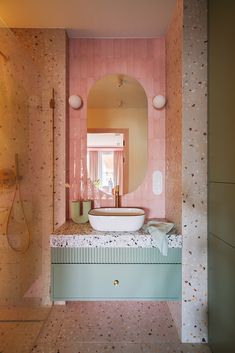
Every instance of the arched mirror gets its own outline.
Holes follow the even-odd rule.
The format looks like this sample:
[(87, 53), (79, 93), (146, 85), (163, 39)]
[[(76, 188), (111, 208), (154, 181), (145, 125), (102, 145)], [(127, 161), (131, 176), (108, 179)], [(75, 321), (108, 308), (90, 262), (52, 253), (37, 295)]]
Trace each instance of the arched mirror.
[(147, 98), (144, 90), (140, 83), (135, 79), (129, 76), (120, 74), (108, 75), (97, 81), (92, 87), (88, 96), (87, 143), (87, 156), (88, 176), (93, 183), (102, 191), (111, 195), (113, 186), (119, 185), (120, 195), (134, 191), (143, 181), (147, 168), (147, 126), (148, 119)]

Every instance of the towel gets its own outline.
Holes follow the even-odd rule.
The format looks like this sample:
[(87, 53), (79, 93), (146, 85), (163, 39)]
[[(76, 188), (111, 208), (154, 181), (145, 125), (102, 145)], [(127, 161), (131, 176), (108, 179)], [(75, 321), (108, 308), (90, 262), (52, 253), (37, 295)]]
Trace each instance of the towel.
[(168, 250), (168, 239), (167, 235), (174, 226), (174, 224), (172, 223), (164, 222), (160, 222), (152, 220), (153, 221), (150, 221), (143, 227), (145, 231), (147, 231), (152, 237), (161, 253), (164, 255), (162, 256), (167, 256)]

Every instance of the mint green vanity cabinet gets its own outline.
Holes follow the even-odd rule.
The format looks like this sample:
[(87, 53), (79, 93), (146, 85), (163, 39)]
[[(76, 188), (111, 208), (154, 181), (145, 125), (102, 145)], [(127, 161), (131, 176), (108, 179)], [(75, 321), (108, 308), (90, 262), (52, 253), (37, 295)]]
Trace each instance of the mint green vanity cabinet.
[[(128, 255), (128, 261), (130, 261), (130, 251), (126, 252), (119, 249), (111, 257), (118, 259), (119, 263), (106, 263), (111, 258), (108, 252), (104, 254), (103, 250), (98, 250), (97, 259), (97, 263), (80, 263), (79, 260), (81, 252), (69, 250), (69, 252), (62, 249), (52, 251), (52, 292), (52, 300), (129, 300), (181, 300), (181, 249), (172, 249), (169, 253), (169, 259), (174, 259), (174, 263), (167, 263), (166, 257), (162, 258), (158, 255), (153, 254), (159, 250), (148, 249), (150, 250), (143, 249), (143, 253), (138, 251), (132, 258), (133, 263), (127, 263), (127, 257), (124, 255)], [(147, 254), (150, 262), (158, 261), (164, 263), (147, 263), (146, 258)], [(88, 253), (82, 257), (84, 262), (89, 258)], [(118, 254), (122, 251), (122, 257)], [(146, 263), (137, 263), (141, 261)], [(58, 263), (63, 261), (65, 263)]]
[(124, 299), (154, 299), (175, 300), (180, 299), (181, 287), (181, 266), (173, 264), (109, 264), (54, 264), (52, 267), (52, 275), (53, 281), (52, 294), (53, 300), (81, 300)]

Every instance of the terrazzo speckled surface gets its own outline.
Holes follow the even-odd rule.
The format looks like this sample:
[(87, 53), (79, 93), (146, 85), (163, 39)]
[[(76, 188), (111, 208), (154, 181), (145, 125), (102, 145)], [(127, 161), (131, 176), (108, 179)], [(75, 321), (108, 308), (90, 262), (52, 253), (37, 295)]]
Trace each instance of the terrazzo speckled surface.
[[(64, 222), (65, 192), (65, 114), (66, 34), (64, 30), (50, 29), (17, 29), (11, 30), (1, 27), (0, 32), (1, 49), (8, 56), (10, 60), (0, 62), (0, 169), (5, 168), (15, 171), (15, 152), (19, 157), (19, 172), (22, 177), (20, 182), (21, 192), (25, 213), (31, 236), (29, 249), (24, 255), (16, 253), (9, 247), (6, 235), (6, 228), (7, 218), (15, 190), (15, 185), (0, 188), (0, 278), (1, 285), (0, 303), (4, 305), (9, 304), (15, 305), (24, 302), (29, 292), (32, 297), (37, 301), (49, 302), (50, 268), (50, 246), (48, 236), (53, 228), (53, 196), (52, 113), (49, 104), (52, 94), (52, 87), (54, 87), (56, 103), (55, 114), (55, 167), (54, 212), (56, 213), (55, 222), (58, 226)], [(24, 223), (21, 222), (19, 208), (16, 204), (13, 211), (15, 216), (11, 218), (11, 229), (18, 228), (15, 232), (17, 240), (21, 242), (23, 237), (19, 237), (19, 226), (25, 229)], [(40, 286), (34, 285), (40, 281)]]
[(31, 306), (32, 307), (24, 306), (4, 306), (0, 307), (0, 321), (42, 321), (46, 320), (48, 316), (51, 309), (51, 307), (47, 307), (47, 306), (43, 307)]
[(7, 322), (3, 323), (0, 323), (0, 353), (28, 353), (30, 352), (43, 324), (42, 322)]
[(182, 340), (185, 342), (200, 342), (207, 341), (207, 0), (184, 0), (184, 5), (183, 54), (183, 102), (182, 135), (183, 146), (182, 147), (182, 192), (183, 196), (182, 209), (182, 234), (183, 238), (182, 259), (182, 274), (183, 278), (182, 289)]
[[(58, 229), (55, 233), (51, 235), (50, 240), (51, 247), (120, 247), (131, 247), (135, 248), (142, 247), (147, 247), (156, 248), (157, 246), (156, 242), (152, 236), (148, 234), (142, 229), (138, 231), (132, 232), (102, 232), (93, 230), (89, 223), (83, 224), (76, 224), (72, 222), (67, 222)], [(168, 237), (168, 247), (175, 248), (182, 247), (182, 239), (181, 235), (169, 234)]]
[(101, 353), (105, 352), (110, 353), (167, 353), (211, 353), (207, 345), (199, 345), (181, 344), (173, 321), (166, 303), (162, 302), (71, 302), (64, 306), (54, 306), (50, 316), (39, 336), (31, 353)]
[(51, 309), (50, 307), (32, 306), (7, 306), (3, 307), (0, 307), (0, 353), (29, 353), (42, 328), (48, 317)]
[[(48, 236), (53, 228), (53, 220), (55, 225), (59, 226), (65, 221), (65, 150), (66, 82), (66, 34), (64, 29), (16, 29), (14, 32), (18, 40), (33, 62), (37, 70), (38, 74), (33, 85), (39, 85), (39, 97), (31, 97), (31, 108), (33, 108), (30, 115), (30, 171), (31, 193), (34, 196), (33, 225), (38, 238), (36, 242), (32, 236), (35, 247), (39, 254), (38, 264), (41, 260), (41, 264), (36, 281), (41, 274), (41, 292), (34, 295), (41, 298), (44, 304), (50, 304), (50, 298), (49, 292), (50, 282), (50, 246)], [(50, 101), (52, 97), (52, 87), (55, 91), (55, 99), (54, 128), (52, 118), (52, 110), (50, 107)], [(30, 261), (29, 270), (24, 272), (28, 275), (32, 267), (33, 255), (30, 255)], [(36, 109), (37, 115), (33, 115)], [(30, 286), (34, 285), (33, 280)], [(54, 132), (54, 142), (53, 139), (53, 130)], [(53, 154), (53, 145), (54, 147), (54, 157)]]

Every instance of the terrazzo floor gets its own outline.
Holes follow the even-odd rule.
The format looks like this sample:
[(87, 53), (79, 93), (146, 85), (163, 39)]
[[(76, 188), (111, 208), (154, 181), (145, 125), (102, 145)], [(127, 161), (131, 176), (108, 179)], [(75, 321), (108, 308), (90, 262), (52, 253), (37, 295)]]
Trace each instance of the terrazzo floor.
[(32, 351), (32, 348), (42, 328), (44, 323), (47, 319), (51, 309), (46, 307), (13, 306), (0, 306), (0, 353), (28, 353)]
[[(54, 306), (47, 320), (36, 341), (31, 353), (212, 353), (206, 344), (181, 344), (173, 321), (166, 302), (118, 302), (70, 302), (65, 306)], [(22, 353), (20, 350), (13, 353)]]

